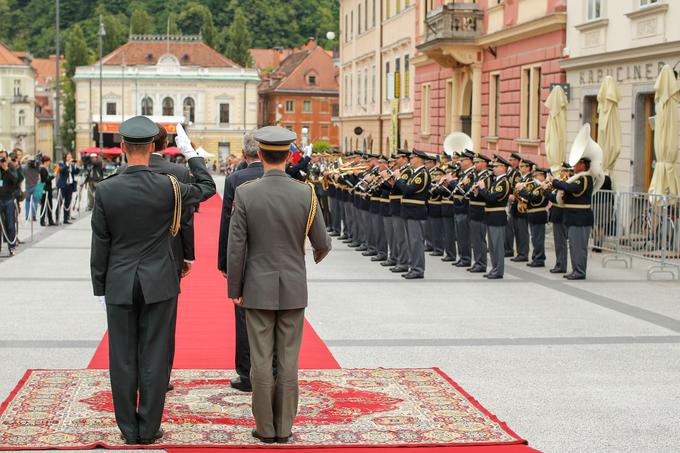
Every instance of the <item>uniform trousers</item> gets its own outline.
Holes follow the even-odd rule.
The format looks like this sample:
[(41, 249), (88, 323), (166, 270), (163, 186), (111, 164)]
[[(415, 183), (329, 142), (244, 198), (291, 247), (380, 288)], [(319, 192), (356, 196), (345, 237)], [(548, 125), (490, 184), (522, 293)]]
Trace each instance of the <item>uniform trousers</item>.
[(515, 236), (513, 224), (511, 216), (508, 216), (508, 222), (506, 226), (505, 247), (505, 254), (510, 256), (514, 256), (514, 244)]
[(393, 236), (393, 241), (395, 245), (395, 255), (396, 265), (407, 269), (409, 265), (409, 249), (407, 241), (406, 224), (405, 219), (399, 216), (392, 216)]
[(444, 239), (444, 218), (440, 217), (429, 217), (427, 222), (429, 223), (430, 227), (431, 236), (430, 241), (431, 245), (435, 252), (443, 254), (445, 245)]
[(107, 305), (107, 318), (109, 337), (109, 354), (111, 387), (116, 421), (123, 435), (132, 440), (139, 438), (150, 439), (156, 434), (160, 427), (169, 377), (168, 359), (169, 355), (169, 338), (172, 313), (177, 301), (177, 297), (156, 303), (146, 305), (138, 278), (133, 286), (132, 305)]
[(371, 214), (368, 210), (360, 210), (362, 218), (362, 226), (361, 228), (363, 236), (363, 243), (371, 252), (375, 251), (375, 248), (373, 240)]
[(528, 259), (529, 255), (529, 233), (528, 222), (526, 217), (521, 217), (513, 216), (512, 219), (514, 232), (517, 245), (517, 257), (524, 259)]
[(457, 255), (456, 246), (455, 222), (454, 217), (442, 217), (444, 232), (443, 231), (444, 244), (444, 248), (445, 256), (455, 261)]
[(486, 226), (482, 221), (474, 220), (470, 220), (470, 237), (471, 247), (474, 254), (474, 259), (473, 266), (486, 270), (487, 266), (487, 254), (486, 231)]
[(247, 328), (246, 319), (246, 311), (242, 306), (234, 305), (235, 325), (235, 370), (241, 381), (247, 384), (250, 383), (250, 352)]
[(505, 237), (505, 233), (506, 231), (505, 226), (487, 225), (487, 230), (489, 249), (489, 253), (492, 267), (488, 275), (491, 276), (504, 276)]
[(542, 264), (545, 263), (546, 258), (545, 251), (545, 224), (534, 224), (530, 223), (529, 225), (530, 229), (532, 246), (532, 252), (531, 261)]
[(339, 234), (341, 233), (344, 210), (342, 206), (342, 203), (339, 198), (336, 196), (332, 198), (331, 208), (332, 230), (334, 233)]
[(387, 257), (389, 262), (396, 264), (396, 250), (394, 240), (394, 234), (391, 216), (382, 216), (383, 227), (386, 240), (388, 247), (388, 253)]
[(351, 203), (347, 201), (343, 201), (342, 203), (344, 215), (343, 234), (349, 238), (353, 238), (352, 234), (353, 232), (352, 226), (353, 220), (351, 211), (352, 207)]
[(423, 221), (423, 241), (424, 239), (425, 248), (430, 249), (434, 249), (434, 247), (432, 243), (432, 235), (431, 224), (429, 221), (425, 221), (424, 223)]
[[(299, 396), (298, 376), (299, 358), (304, 319), (304, 309), (282, 310), (267, 310), (245, 309), (251, 356), (252, 411), (255, 420), (257, 433), (265, 437), (290, 437), (294, 419), (297, 413)], [(272, 366), (274, 355), (278, 373), (274, 378)]]
[(471, 263), (470, 225), (470, 221), (467, 213), (460, 214), (455, 214), (455, 232), (460, 260), (465, 265), (470, 265)]
[(557, 223), (553, 223), (553, 231), (554, 245), (556, 257), (556, 261), (555, 268), (566, 272), (568, 264), (567, 259), (567, 227), (564, 223), (561, 222)]
[(587, 268), (588, 248), (588, 242), (591, 234), (592, 226), (568, 226), (568, 235), (569, 253), (572, 265), (573, 273), (579, 276), (585, 276)]
[(409, 252), (408, 251), (410, 272), (419, 275), (423, 275), (425, 271), (425, 256), (423, 234), (426, 221), (422, 220), (406, 219), (406, 233)]
[(352, 225), (351, 223), (353, 244), (361, 244), (362, 240), (360, 234), (360, 224), (361, 226), (360, 210), (352, 204), (350, 210), (352, 218)]
[(374, 243), (377, 252), (379, 257), (387, 257), (388, 251), (388, 240), (385, 234), (385, 229), (383, 220), (383, 216), (377, 213), (371, 213), (372, 228)]

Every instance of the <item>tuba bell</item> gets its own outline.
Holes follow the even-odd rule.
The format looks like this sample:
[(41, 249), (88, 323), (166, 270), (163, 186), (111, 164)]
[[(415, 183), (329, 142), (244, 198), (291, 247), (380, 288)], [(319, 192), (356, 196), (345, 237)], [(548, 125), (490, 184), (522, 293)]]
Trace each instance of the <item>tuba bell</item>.
[(604, 182), (605, 176), (603, 168), (603, 152), (599, 144), (591, 138), (590, 124), (585, 124), (578, 133), (570, 150), (569, 160), (569, 164), (573, 166), (580, 160), (585, 158), (591, 161), (588, 173), (593, 179), (593, 194), (600, 189)]
[(455, 132), (448, 135), (445, 139), (443, 145), (444, 151), (449, 157), (453, 157), (454, 154), (461, 154), (467, 150), (473, 151), (474, 145), (472, 139), (466, 134), (462, 132)]

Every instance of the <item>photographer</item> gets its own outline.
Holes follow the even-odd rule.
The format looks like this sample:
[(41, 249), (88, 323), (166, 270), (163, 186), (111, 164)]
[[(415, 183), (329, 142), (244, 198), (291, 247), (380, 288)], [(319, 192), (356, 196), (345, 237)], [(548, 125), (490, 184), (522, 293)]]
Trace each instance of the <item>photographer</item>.
[(23, 173), (25, 180), (25, 219), (28, 220), (30, 210), (30, 217), (32, 221), (36, 221), (37, 209), (40, 201), (36, 194), (36, 188), (40, 178), (39, 170), (42, 163), (42, 155), (39, 151), (34, 159), (28, 160), (26, 164), (22, 166)]
[(56, 225), (53, 219), (52, 207), (53, 199), (53, 190), (52, 183), (53, 177), (50, 173), (51, 159), (49, 156), (43, 156), (41, 160), (41, 166), (39, 170), (40, 178), (43, 188), (41, 203), (41, 218), (40, 223), (42, 226), (46, 226), (46, 220), (49, 226), (54, 226)]
[(9, 159), (6, 152), (2, 151), (0, 153), (0, 219), (3, 223), (2, 228), (3, 238), (8, 244), (10, 257), (14, 255), (17, 241), (16, 232), (16, 208), (15, 201), (18, 184), (18, 179), (16, 169)]
[(103, 179), (103, 164), (97, 153), (93, 153), (88, 156), (89, 158), (84, 159), (85, 173), (85, 183), (88, 195), (88, 205), (87, 210), (89, 211), (93, 210), (96, 187), (97, 183)]
[[(62, 196), (61, 206), (58, 206), (58, 211), (63, 205), (63, 214), (64, 224), (70, 224), (70, 213), (72, 197), (77, 188), (76, 176), (80, 173), (80, 169), (76, 166), (76, 162), (72, 157), (71, 153), (68, 153), (65, 158), (64, 161), (59, 164), (59, 171), (56, 186)], [(57, 210), (57, 219), (59, 214)]]

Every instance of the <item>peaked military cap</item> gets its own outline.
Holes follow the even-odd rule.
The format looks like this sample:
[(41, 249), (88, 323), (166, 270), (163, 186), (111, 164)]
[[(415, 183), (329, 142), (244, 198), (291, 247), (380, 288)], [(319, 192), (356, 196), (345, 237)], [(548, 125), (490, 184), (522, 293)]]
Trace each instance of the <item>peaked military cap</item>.
[(426, 160), (431, 160), (435, 161), (436, 160), (435, 156), (430, 154), (423, 151), (414, 149), (412, 155), (411, 153), (411, 157), (416, 157), (414, 156), (420, 157)]
[(259, 144), (260, 149), (266, 151), (290, 151), (290, 146), (297, 138), (297, 134), (284, 128), (277, 126), (266, 126), (255, 131), (253, 137)]
[(383, 162), (387, 162), (389, 161), (387, 157), (381, 154), (377, 157), (379, 161)]
[(412, 153), (411, 152), (410, 150), (406, 149), (398, 149), (396, 152), (396, 156), (403, 156), (410, 157)]
[(491, 162), (491, 159), (481, 154), (475, 154), (473, 160), (473, 162), (486, 162), (487, 164)]
[(511, 166), (510, 162), (503, 158), (502, 156), (495, 154), (494, 156), (494, 160), (493, 165), (500, 164), (507, 166)]
[(512, 154), (511, 152), (509, 159), (519, 160), (519, 161), (523, 160), (521, 156), (518, 153), (514, 152)]
[(159, 130), (158, 126), (148, 118), (144, 116), (135, 116), (121, 123), (119, 128), (119, 132), (122, 137), (124, 142), (134, 144), (148, 144), (152, 143)]
[(460, 153), (460, 159), (468, 159), (473, 160), (476, 154), (468, 150), (466, 150)]
[(520, 163), (520, 165), (524, 165), (532, 167), (536, 165), (533, 161), (526, 159), (522, 159)]
[(574, 168), (567, 162), (563, 162), (560, 166), (561, 169), (564, 170), (571, 170)]
[(545, 175), (547, 175), (549, 171), (549, 169), (545, 168), (543, 168), (536, 166), (533, 171), (533, 173), (541, 173)]

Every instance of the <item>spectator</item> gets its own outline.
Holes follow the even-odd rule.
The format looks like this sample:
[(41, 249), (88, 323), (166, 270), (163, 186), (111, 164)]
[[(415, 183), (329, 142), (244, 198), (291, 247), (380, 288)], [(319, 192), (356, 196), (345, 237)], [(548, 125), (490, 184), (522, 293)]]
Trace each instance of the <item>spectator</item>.
[[(73, 193), (77, 190), (77, 184), (76, 177), (81, 170), (76, 166), (76, 162), (72, 157), (71, 153), (67, 153), (66, 158), (59, 165), (58, 177), (56, 186), (62, 196), (64, 224), (70, 224), (70, 212)], [(56, 208), (60, 209), (61, 205)], [(59, 213), (57, 211), (57, 219)]]
[(34, 159), (29, 159), (22, 167), (25, 180), (25, 219), (28, 220), (30, 211), (30, 217), (32, 221), (36, 221), (36, 217), (37, 207), (41, 200), (35, 196), (36, 187), (40, 179), (40, 167), (42, 163), (42, 156), (39, 152)]
[(91, 153), (89, 162), (85, 166), (86, 176), (85, 180), (88, 196), (88, 205), (87, 210), (89, 211), (93, 210), (95, 193), (97, 184), (103, 179), (103, 164), (97, 153)]
[(52, 183), (53, 177), (50, 173), (51, 160), (49, 156), (42, 156), (42, 164), (39, 171), (40, 177), (40, 181), (43, 185), (43, 190), (41, 202), (41, 207), (42, 211), (40, 223), (44, 227), (47, 221), (49, 226), (54, 226), (56, 225), (53, 219), (52, 209), (53, 191)]
[(4, 222), (1, 227), (4, 240), (8, 243), (10, 257), (14, 255), (17, 241), (16, 228), (16, 209), (15, 200), (18, 183), (18, 179), (16, 169), (8, 159), (7, 153), (3, 151), (0, 155), (0, 222)]

